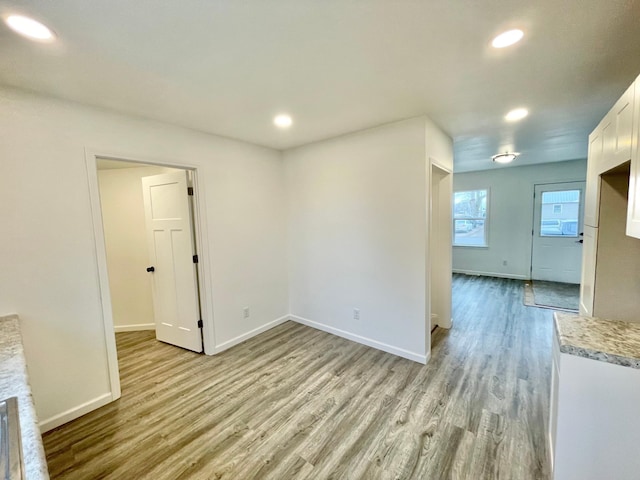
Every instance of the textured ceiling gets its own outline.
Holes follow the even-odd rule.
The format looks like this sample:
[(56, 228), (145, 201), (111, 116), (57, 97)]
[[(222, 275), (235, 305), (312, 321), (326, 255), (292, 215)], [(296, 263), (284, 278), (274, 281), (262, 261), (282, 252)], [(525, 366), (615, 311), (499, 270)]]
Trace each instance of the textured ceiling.
[[(323, 0), (179, 0), (98, 0), (14, 1), (0, 0), (0, 14), (19, 13), (34, 16), (55, 30), (59, 38), (54, 44), (31, 43), (0, 25), (0, 83), (159, 120), (280, 149), (284, 149), (400, 119), (427, 114), (455, 139), (456, 171), (491, 168), (490, 156), (506, 148), (521, 152), (520, 165), (586, 157), (587, 135), (640, 71), (640, 1), (611, 0), (501, 0)], [(488, 47), (493, 35), (512, 27), (522, 28), (527, 34), (520, 44), (500, 51)], [(521, 106), (529, 108), (531, 115), (518, 124), (507, 124), (502, 117), (509, 109)], [(294, 117), (294, 127), (280, 132), (270, 123), (274, 114), (286, 111)]]

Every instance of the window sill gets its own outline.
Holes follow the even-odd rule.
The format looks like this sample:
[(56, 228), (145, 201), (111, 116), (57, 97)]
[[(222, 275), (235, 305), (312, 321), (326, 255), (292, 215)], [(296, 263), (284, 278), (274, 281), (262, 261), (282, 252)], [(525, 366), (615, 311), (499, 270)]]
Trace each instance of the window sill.
[(487, 249), (490, 247), (487, 245), (454, 245), (456, 244), (452, 245), (455, 248), (463, 248), (482, 249)]

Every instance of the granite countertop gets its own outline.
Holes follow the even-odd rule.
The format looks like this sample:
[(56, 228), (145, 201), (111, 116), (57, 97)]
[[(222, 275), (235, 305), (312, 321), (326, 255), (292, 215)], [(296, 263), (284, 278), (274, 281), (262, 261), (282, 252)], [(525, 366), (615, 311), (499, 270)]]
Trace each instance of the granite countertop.
[(554, 317), (555, 329), (559, 342), (560, 352), (623, 366), (640, 369), (640, 323), (635, 323), (587, 317), (569, 313), (555, 312)]
[(25, 469), (25, 480), (49, 480), (47, 465), (28, 379), (19, 321), (17, 315), (0, 316), (0, 399), (11, 397), (17, 397), (19, 411), (23, 458)]

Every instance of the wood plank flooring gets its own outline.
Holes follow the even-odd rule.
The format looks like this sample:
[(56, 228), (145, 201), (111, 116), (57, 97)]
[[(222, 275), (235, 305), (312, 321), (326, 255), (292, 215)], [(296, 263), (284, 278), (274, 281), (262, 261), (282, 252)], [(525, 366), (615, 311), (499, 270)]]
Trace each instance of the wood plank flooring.
[(551, 311), (523, 306), (521, 281), (454, 275), (454, 328), (449, 331), (437, 329), (432, 336), (432, 357), (427, 367), (290, 321), (215, 357), (195, 354), (155, 341), (152, 332), (117, 333), (122, 389), (122, 399), (43, 435), (52, 479), (301, 479), (549, 479), (546, 445), (551, 348)]

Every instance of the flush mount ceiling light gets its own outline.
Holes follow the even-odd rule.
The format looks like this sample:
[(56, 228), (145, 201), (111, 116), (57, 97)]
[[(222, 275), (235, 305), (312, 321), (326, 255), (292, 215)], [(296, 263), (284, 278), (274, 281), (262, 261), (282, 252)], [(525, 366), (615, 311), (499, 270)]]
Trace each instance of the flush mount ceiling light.
[(491, 45), (495, 48), (504, 48), (512, 45), (518, 42), (523, 38), (524, 34), (522, 30), (518, 29), (514, 29), (502, 33), (494, 38)]
[(273, 123), (278, 127), (284, 129), (289, 128), (292, 124), (293, 122), (291, 116), (287, 114), (281, 114), (274, 117)]
[(17, 33), (30, 39), (43, 42), (49, 42), (54, 40), (55, 36), (51, 29), (50, 29), (41, 23), (28, 17), (20, 15), (10, 15), (4, 19), (6, 24)]
[(519, 108), (509, 111), (505, 117), (505, 121), (506, 120), (510, 122), (514, 122), (522, 119), (526, 117), (529, 113), (527, 109), (523, 108)]
[(504, 164), (510, 163), (521, 154), (514, 152), (506, 152), (504, 153), (499, 154), (492, 156), (493, 163), (494, 162)]

